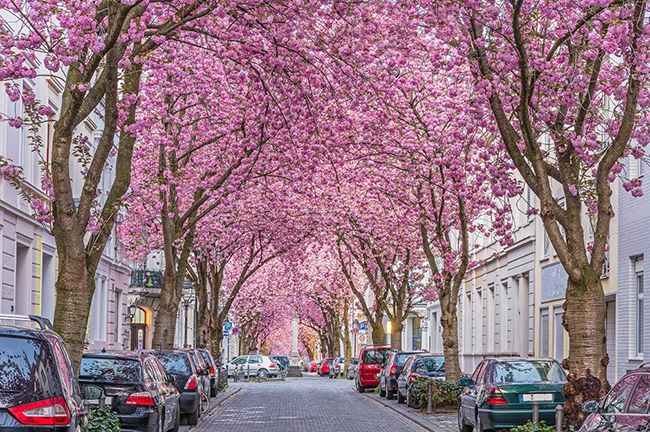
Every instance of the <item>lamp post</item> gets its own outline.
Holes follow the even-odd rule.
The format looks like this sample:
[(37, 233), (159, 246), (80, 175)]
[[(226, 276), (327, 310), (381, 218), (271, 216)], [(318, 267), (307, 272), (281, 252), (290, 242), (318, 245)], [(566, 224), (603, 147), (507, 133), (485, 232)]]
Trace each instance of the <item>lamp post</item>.
[(128, 332), (128, 337), (125, 337), (124, 344), (124, 349), (127, 350), (127, 345), (129, 350), (131, 350), (132, 326), (133, 321), (134, 321), (137, 308), (133, 303), (127, 307), (127, 318), (129, 326), (125, 333)]
[(190, 299), (184, 296), (183, 301), (184, 309), (185, 313), (184, 324), (185, 324), (184, 329), (184, 347), (188, 349), (188, 312), (190, 303)]

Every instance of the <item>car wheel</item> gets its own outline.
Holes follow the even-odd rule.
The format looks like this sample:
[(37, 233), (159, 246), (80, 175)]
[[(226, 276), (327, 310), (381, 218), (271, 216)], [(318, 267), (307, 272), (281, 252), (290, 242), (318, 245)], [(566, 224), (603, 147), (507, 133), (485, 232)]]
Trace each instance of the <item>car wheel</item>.
[(413, 405), (412, 395), (407, 388), (406, 393), (406, 403), (408, 407), (415, 408)]
[(158, 417), (158, 432), (165, 432), (165, 426), (164, 412), (162, 413), (160, 413)]
[(188, 424), (192, 426), (198, 425), (200, 407), (199, 409), (197, 406), (197, 410), (193, 413), (188, 414), (187, 416)]
[(258, 378), (263, 379), (267, 378), (268, 375), (268, 371), (265, 369), (259, 369), (257, 373)]
[(489, 429), (485, 429), (482, 424), (481, 421), (480, 417), (477, 412), (476, 419), (476, 423), (475, 431), (478, 432), (485, 432), (489, 431)]
[(358, 380), (356, 381), (355, 382), (357, 391), (360, 393), (364, 393), (365, 391), (365, 390), (360, 384)]
[(210, 392), (210, 397), (216, 397), (217, 395), (217, 388), (215, 384), (215, 387), (211, 387)]
[(386, 392), (386, 398), (387, 400), (391, 400), (394, 399), (394, 391), (390, 389), (387, 389)]
[(404, 403), (405, 401), (404, 397), (398, 389), (397, 392), (397, 400), (398, 404)]
[(176, 417), (175, 422), (173, 427), (172, 432), (178, 432), (180, 427), (180, 405), (177, 405), (176, 408)]
[(464, 417), (462, 411), (462, 407), (459, 407), (458, 418), (459, 431), (462, 432), (472, 432), (473, 428), (472, 427), (465, 424)]

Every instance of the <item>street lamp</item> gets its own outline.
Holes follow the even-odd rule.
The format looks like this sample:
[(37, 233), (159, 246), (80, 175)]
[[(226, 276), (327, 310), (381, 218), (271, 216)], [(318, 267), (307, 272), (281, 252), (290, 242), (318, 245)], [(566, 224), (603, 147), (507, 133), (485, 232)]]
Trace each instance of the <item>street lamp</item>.
[(190, 303), (190, 299), (187, 297), (183, 297), (183, 304), (185, 312), (184, 341), (184, 347), (188, 349), (188, 312)]

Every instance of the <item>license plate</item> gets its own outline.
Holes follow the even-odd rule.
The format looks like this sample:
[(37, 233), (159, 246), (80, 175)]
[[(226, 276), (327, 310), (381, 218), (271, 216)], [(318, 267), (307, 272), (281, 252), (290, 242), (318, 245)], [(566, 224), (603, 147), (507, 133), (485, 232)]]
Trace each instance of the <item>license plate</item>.
[(532, 394), (520, 394), (520, 401), (523, 402), (552, 402), (554, 399), (554, 395), (549, 393), (536, 393)]
[[(100, 399), (89, 399), (85, 400), (85, 403), (91, 406), (99, 406), (100, 401), (98, 400)], [(104, 403), (107, 407), (112, 405), (112, 396), (108, 396), (104, 398)]]

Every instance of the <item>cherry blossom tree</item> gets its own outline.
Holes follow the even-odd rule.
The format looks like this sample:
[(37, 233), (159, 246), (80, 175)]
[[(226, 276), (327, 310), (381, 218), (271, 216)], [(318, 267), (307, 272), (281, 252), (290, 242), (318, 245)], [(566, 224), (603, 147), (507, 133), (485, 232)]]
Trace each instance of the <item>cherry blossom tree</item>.
[[(584, 417), (581, 407), (582, 401), (601, 398), (609, 388), (606, 375), (609, 359), (606, 351), (605, 314), (605, 299), (600, 279), (614, 210), (611, 203), (612, 183), (622, 171), (621, 158), (631, 153), (635, 157), (643, 157), (648, 140), (648, 108), (650, 97), (647, 86), (649, 42), (646, 1), (589, 1), (569, 2), (517, 0), (496, 5), (492, 2), (474, 1), (463, 2), (460, 10), (446, 9), (439, 4), (431, 6), (439, 12), (448, 14), (439, 30), (440, 37), (447, 39), (467, 55), (475, 76), (475, 91), (486, 98), (503, 142), (519, 173), (539, 199), (539, 214), (553, 246), (568, 276), (563, 324), (569, 334), (569, 355), (562, 363), (569, 372), (569, 379), (564, 391), (567, 425), (578, 426)], [(593, 222), (593, 246), (589, 251), (586, 243), (590, 237), (584, 227), (587, 216)], [(627, 179), (625, 185), (636, 195), (640, 194), (640, 179)], [(453, 36), (455, 24), (460, 24), (461, 36)], [(562, 201), (554, 191), (559, 188), (562, 192)], [(452, 15), (459, 18), (458, 22), (447, 19)]]

